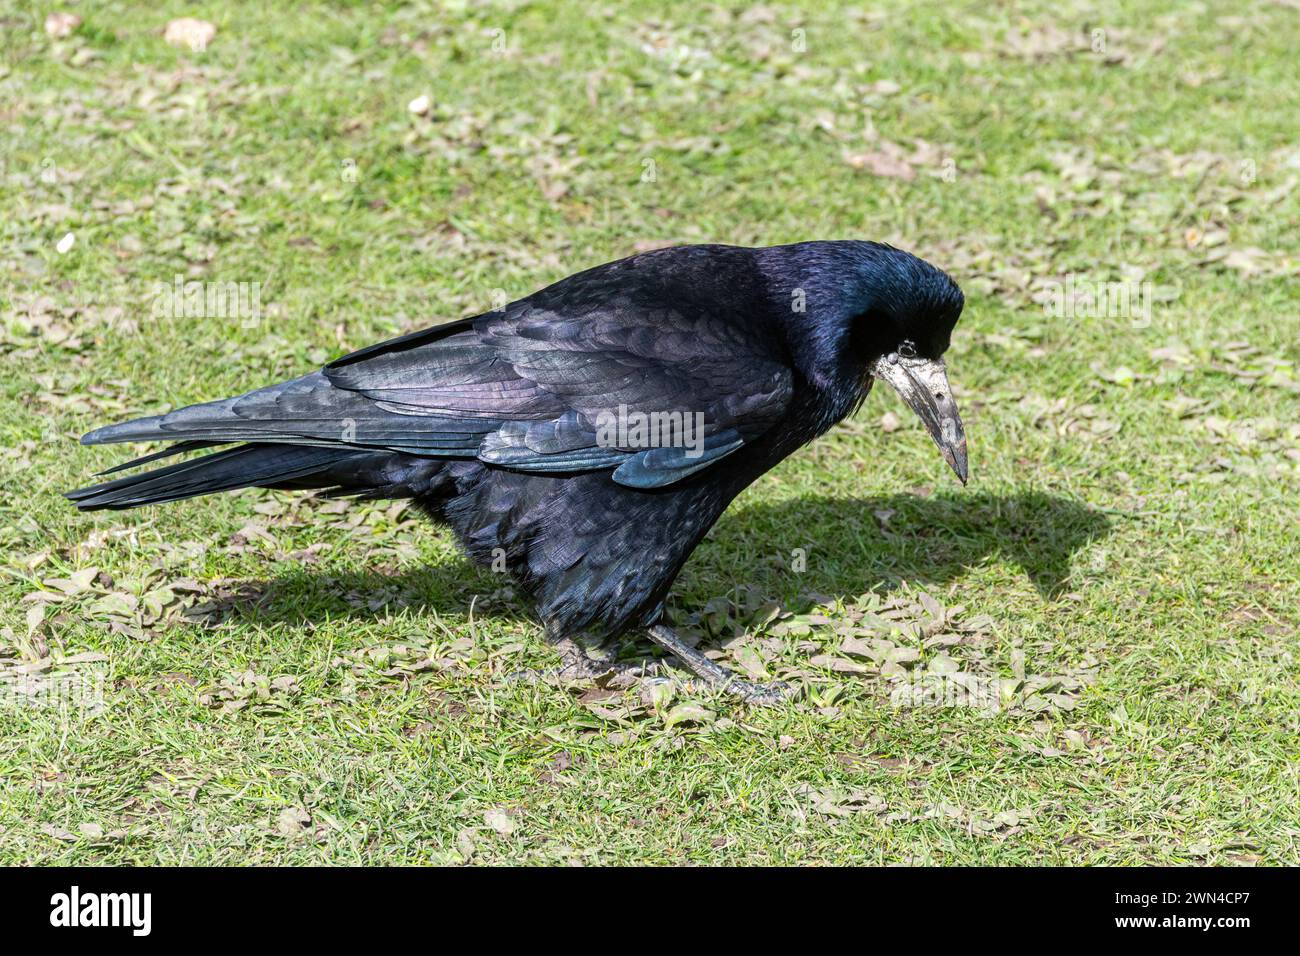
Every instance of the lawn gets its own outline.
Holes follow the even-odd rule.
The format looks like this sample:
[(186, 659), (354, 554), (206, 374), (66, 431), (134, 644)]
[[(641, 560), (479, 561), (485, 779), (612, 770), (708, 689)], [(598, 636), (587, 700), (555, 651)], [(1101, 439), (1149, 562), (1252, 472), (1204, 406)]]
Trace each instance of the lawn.
[[(359, 3), (77, 2), (78, 25), (45, 22), (56, 6), (10, 0), (0, 21), (0, 863), (519, 863), (1300, 864), (1297, 494), (1300, 490), (1300, 148), (1295, 141), (1300, 10), (1286, 2), (795, 5)], [(59, 496), (125, 455), (75, 442), (94, 425), (264, 386), (401, 331), (484, 311), (572, 272), (662, 244), (709, 241), (759, 246), (815, 238), (876, 238), (912, 250), (953, 273), (968, 298), (947, 359), (970, 440), (971, 485), (960, 488), (911, 412), (887, 393), (745, 491), (689, 562), (673, 593), (675, 620), (733, 669), (802, 683), (797, 704), (750, 709), (683, 684), (608, 688), (518, 680), (558, 661), (503, 578), (465, 563), (449, 538), (404, 507), (254, 491), (123, 513), (79, 514)], [(167, 22), (190, 15), (217, 27), (205, 50), (167, 42)], [(189, 282), (246, 292), (244, 300), (177, 306)]]

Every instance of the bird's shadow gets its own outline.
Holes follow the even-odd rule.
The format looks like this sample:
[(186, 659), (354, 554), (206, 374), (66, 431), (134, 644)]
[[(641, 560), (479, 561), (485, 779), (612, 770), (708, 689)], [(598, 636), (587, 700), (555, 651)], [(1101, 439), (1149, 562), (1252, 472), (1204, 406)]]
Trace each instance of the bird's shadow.
[[(851, 597), (869, 590), (887, 591), (904, 582), (923, 585), (945, 584), (990, 561), (1008, 562), (1024, 573), (1046, 600), (1055, 599), (1067, 587), (1072, 554), (1109, 531), (1107, 516), (1074, 500), (1041, 492), (998, 494), (957, 492), (927, 496), (900, 494), (862, 498), (806, 497), (784, 502), (739, 503), (727, 512), (697, 549), (674, 588), (676, 606), (688, 610), (692, 604), (746, 585), (764, 596), (787, 599), (799, 593)], [(509, 624), (529, 621), (526, 603), (511, 597), (503, 577), (461, 561), (397, 573), (320, 571), (299, 565), (270, 580), (244, 582), (223, 597), (218, 611), (267, 623), (311, 623), (322, 617), (376, 618), (395, 606), (464, 616), (474, 604), (478, 616), (490, 615)]]
[[(801, 590), (836, 597), (889, 589), (901, 583), (943, 584), (963, 576), (968, 570), (995, 561), (1010, 563), (1026, 575), (1044, 599), (1055, 599), (1068, 587), (1072, 554), (1109, 531), (1110, 522), (1103, 513), (1074, 500), (1041, 492), (1002, 494), (956, 492), (933, 495), (898, 494), (865, 498), (804, 498), (775, 504), (757, 503), (724, 518), (709, 535), (716, 548), (701, 550), (694, 576), (709, 575), (709, 564), (722, 568), (750, 563), (750, 582), (760, 593), (780, 593), (795, 579)], [(682, 585), (691, 586), (693, 578), (684, 573)], [(768, 555), (767, 560), (749, 560), (752, 555)]]

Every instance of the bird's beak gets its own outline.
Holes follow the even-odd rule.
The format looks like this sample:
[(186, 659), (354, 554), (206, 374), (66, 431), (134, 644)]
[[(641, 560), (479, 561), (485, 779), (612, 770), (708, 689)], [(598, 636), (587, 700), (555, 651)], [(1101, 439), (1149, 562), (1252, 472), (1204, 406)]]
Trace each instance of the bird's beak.
[(907, 358), (892, 353), (877, 360), (872, 367), (872, 375), (889, 383), (919, 416), (946, 460), (964, 485), (967, 481), (968, 474), (966, 441), (963, 427), (948, 381), (945, 364), (942, 360)]

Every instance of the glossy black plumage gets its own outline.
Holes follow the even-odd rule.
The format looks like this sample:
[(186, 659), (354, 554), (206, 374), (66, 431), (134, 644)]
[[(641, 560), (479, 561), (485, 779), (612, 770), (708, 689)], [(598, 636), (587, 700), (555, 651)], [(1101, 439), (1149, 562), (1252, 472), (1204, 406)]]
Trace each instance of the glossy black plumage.
[[(413, 497), (429, 515), (451, 527), (470, 556), (486, 564), (501, 556), (554, 636), (586, 631), (609, 636), (653, 623), (682, 564), (736, 494), (786, 456), (848, 414), (865, 397), (882, 358), (938, 362), (962, 308), (961, 292), (945, 274), (905, 252), (868, 242), (818, 242), (760, 249), (698, 245), (650, 252), (576, 274), (500, 310), (415, 333), (350, 354), (309, 375), (233, 398), (96, 430), (83, 442), (172, 441), (177, 452), (242, 442), (194, 459), (69, 494), (81, 509), (126, 508), (240, 487), (313, 488), (374, 497)], [(598, 422), (620, 409), (703, 415), (700, 455), (679, 446), (648, 448), (602, 442)], [(959, 474), (965, 479), (965, 445), (961, 439)]]

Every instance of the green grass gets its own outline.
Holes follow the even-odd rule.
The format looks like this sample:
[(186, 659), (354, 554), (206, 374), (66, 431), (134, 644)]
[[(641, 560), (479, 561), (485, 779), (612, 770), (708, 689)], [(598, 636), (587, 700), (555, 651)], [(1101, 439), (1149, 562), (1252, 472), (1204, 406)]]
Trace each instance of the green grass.
[[(1099, 3), (816, 5), (817, 11), (653, 3), (584, 12), (570, 4), (318, 4), (291, 16), (268, 4), (79, 2), (80, 30), (55, 42), (41, 28), (48, 6), (21, 2), (0, 12), (0, 277), (0, 671), (104, 678), (102, 711), (0, 706), (0, 863), (1216, 863), (1298, 864), (1297, 525), (1300, 455), (1295, 112), (1300, 14), (1284, 4)], [(949, 363), (971, 443), (971, 486), (961, 490), (911, 414), (887, 394), (747, 490), (693, 557), (675, 589), (675, 615), (731, 660), (808, 684), (798, 706), (757, 711), (686, 691), (668, 702), (509, 681), (510, 673), (555, 662), (521, 603), (491, 573), (466, 566), (448, 537), (390, 505), (333, 507), (306, 497), (249, 492), (129, 513), (80, 516), (58, 496), (120, 456), (74, 442), (90, 426), (264, 385), (401, 330), (461, 317), (649, 244), (689, 241), (765, 244), (838, 236), (891, 240), (951, 270), (968, 293)], [(1092, 283), (1139, 277), (1160, 289), (1150, 318), (1052, 318), (1040, 301), (1043, 283), (1071, 275)], [(158, 317), (154, 292), (176, 277), (261, 283), (262, 319)], [(999, 708), (899, 704), (896, 689), (955, 670), (994, 692)], [(219, 28), (206, 53), (171, 48), (160, 30), (174, 16), (203, 16)], [(917, 160), (910, 180), (854, 168), (892, 143)], [(892, 656), (846, 655), (843, 638), (892, 641)], [(426, 118), (406, 109), (421, 94), (433, 101)]]

